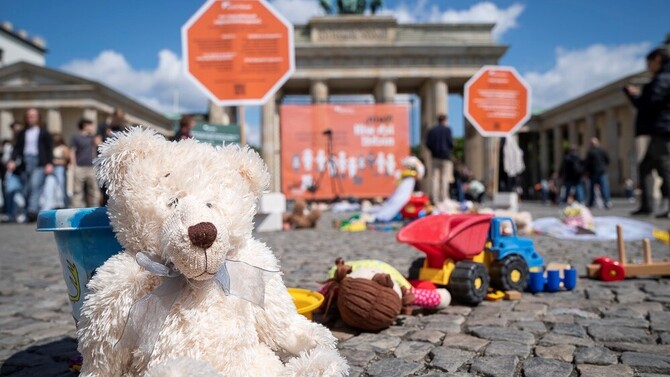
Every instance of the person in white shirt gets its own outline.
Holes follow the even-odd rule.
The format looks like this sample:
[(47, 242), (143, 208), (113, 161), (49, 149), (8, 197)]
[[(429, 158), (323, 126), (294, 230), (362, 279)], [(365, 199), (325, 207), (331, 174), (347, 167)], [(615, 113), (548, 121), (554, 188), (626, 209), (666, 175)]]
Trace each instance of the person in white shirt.
[(25, 196), (28, 200), (26, 211), (27, 211), (29, 221), (35, 221), (39, 210), (40, 198), (46, 176), (53, 173), (53, 141), (51, 135), (41, 125), (40, 115), (37, 109), (33, 108), (29, 108), (25, 113), (24, 119), (25, 129), (17, 135), (16, 142), (11, 158), (7, 165), (7, 170), (16, 174), (22, 174), (25, 192)]

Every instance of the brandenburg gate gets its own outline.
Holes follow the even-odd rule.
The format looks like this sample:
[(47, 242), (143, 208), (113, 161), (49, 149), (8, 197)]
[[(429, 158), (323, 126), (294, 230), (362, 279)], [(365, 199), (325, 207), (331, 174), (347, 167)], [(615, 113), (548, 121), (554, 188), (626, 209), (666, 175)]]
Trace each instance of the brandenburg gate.
[[(448, 96), (450, 92), (462, 94), (465, 82), (484, 65), (496, 65), (508, 47), (497, 43), (492, 38), (493, 24), (474, 23), (462, 24), (429, 23), (401, 24), (392, 16), (374, 15), (339, 15), (314, 17), (305, 25), (296, 25), (294, 31), (296, 67), (295, 73), (262, 109), (262, 154), (273, 176), (271, 191), (280, 190), (280, 157), (279, 106), (284, 96), (309, 94), (313, 104), (326, 103), (330, 95), (346, 95), (373, 94), (377, 103), (393, 103), (397, 94), (417, 94), (421, 99), (421, 128), (422, 142), (428, 129), (434, 125), (438, 114), (448, 114)], [(486, 176), (485, 142), (471, 126), (466, 123), (466, 164), (480, 180)], [(430, 156), (422, 143), (422, 156), (428, 165)]]

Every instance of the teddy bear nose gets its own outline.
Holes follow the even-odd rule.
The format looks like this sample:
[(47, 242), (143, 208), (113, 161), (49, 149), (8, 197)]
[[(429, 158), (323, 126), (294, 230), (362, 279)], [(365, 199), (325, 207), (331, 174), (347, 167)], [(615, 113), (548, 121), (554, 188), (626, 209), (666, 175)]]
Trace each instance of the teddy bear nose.
[(205, 249), (209, 248), (214, 242), (217, 236), (217, 229), (212, 223), (208, 222), (204, 222), (188, 227), (188, 235), (190, 240), (193, 245)]

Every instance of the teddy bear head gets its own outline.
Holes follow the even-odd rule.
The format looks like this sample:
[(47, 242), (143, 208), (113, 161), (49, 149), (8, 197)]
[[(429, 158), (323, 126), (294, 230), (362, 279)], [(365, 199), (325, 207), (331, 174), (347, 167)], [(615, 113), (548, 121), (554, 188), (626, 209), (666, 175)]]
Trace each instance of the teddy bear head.
[(226, 258), (235, 257), (235, 253), (251, 236), (257, 200), (269, 183), (269, 172), (256, 152), (248, 148), (231, 145), (219, 148), (192, 140), (170, 142), (152, 130), (137, 127), (115, 135), (100, 146), (96, 165), (99, 184), (105, 187), (109, 196), (108, 209), (111, 224), (121, 245), (130, 253), (142, 252), (155, 255), (171, 264), (189, 279), (204, 280), (212, 278)]

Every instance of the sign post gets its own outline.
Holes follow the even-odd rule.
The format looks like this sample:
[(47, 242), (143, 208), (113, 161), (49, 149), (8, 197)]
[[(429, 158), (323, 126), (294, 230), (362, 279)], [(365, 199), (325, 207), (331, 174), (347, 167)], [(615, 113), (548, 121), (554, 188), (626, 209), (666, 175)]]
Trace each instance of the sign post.
[(498, 189), (500, 141), (500, 137), (511, 136), (528, 121), (531, 115), (531, 91), (529, 86), (514, 68), (501, 66), (483, 66), (466, 84), (464, 90), (464, 115), (483, 137), (495, 138), (490, 142), (491, 154), (491, 186), (493, 195), (497, 194)]
[(262, 105), (279, 89), (295, 70), (293, 35), (293, 25), (264, 0), (209, 0), (181, 27), (184, 68), (187, 76), (218, 106)]

